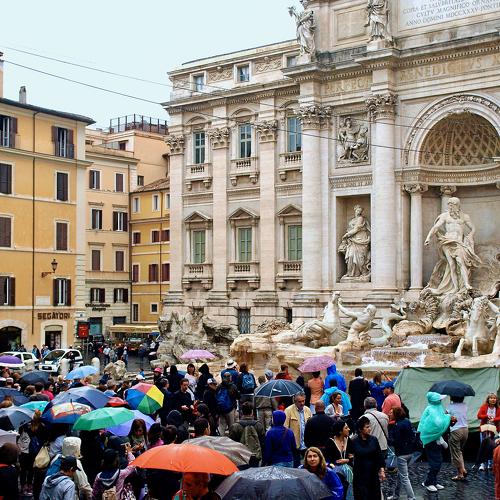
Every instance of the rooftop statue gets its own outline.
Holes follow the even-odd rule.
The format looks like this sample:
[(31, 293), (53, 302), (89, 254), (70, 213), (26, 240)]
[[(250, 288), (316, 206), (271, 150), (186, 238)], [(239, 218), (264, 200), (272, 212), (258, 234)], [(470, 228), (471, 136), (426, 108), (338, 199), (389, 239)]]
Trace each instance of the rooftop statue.
[(294, 17), (296, 22), (296, 32), (297, 40), (300, 45), (300, 54), (302, 55), (307, 54), (311, 56), (315, 55), (315, 44), (314, 35), (316, 27), (315, 23), (313, 10), (307, 9), (309, 2), (308, 0), (299, 0), (304, 10), (299, 13), (293, 6), (288, 9), (290, 16)]
[(366, 8), (368, 17), (366, 25), (370, 30), (370, 41), (379, 40), (390, 42), (392, 42), (392, 37), (389, 30), (389, 5), (388, 7), (389, 0), (369, 0)]

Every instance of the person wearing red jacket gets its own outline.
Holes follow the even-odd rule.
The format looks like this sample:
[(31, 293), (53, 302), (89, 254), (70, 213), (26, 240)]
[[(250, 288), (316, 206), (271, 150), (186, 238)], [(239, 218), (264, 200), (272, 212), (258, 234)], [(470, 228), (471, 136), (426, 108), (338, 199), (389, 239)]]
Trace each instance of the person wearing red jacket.
[[(477, 417), (480, 421), (481, 425), (480, 429), (481, 431), (480, 437), (481, 441), (487, 436), (487, 432), (482, 433), (481, 427), (484, 425), (494, 425), (498, 433), (500, 430), (500, 408), (497, 396), (494, 392), (487, 395), (484, 405), (483, 404), (479, 409)], [(493, 464), (491, 460), (486, 463), (482, 463), (479, 468), (480, 471), (484, 471), (488, 468), (492, 468)]]

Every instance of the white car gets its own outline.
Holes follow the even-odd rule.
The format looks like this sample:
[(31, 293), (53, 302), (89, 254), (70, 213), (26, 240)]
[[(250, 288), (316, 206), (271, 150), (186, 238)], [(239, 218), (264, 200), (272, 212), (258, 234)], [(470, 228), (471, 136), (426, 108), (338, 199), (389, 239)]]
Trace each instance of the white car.
[(13, 369), (15, 369), (19, 368), (20, 369), (24, 369), (26, 366), (26, 361), (34, 361), (34, 365), (37, 370), (40, 363), (40, 361), (30, 352), (24, 352), (8, 351), (0, 354), (0, 356), (8, 355), (10, 356), (14, 356), (18, 358), (22, 361), (22, 364), (20, 364)]
[(81, 352), (75, 349), (55, 349), (46, 355), (41, 362), (39, 369), (45, 371), (58, 374), (60, 371), (61, 363), (64, 358), (70, 361), (68, 369), (71, 370), (79, 366), (83, 365), (83, 358)]

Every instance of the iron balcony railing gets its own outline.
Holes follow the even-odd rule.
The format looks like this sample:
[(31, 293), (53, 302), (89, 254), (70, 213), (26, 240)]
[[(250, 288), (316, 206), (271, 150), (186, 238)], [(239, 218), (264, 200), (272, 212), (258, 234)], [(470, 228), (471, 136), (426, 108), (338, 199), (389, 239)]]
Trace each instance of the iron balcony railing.
[(167, 122), (168, 121), (137, 114), (130, 115), (116, 118), (110, 120), (109, 133), (117, 133), (132, 130), (137, 130), (165, 135), (168, 133), (168, 127)]

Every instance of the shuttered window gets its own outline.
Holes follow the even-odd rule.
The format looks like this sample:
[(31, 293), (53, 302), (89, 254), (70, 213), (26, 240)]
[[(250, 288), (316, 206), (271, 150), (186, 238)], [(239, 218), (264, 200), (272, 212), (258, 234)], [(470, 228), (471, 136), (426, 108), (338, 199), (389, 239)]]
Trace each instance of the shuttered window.
[(17, 118), (6, 116), (0, 115), (0, 146), (5, 147), (15, 148), (15, 137), (17, 133)]
[(114, 303), (128, 303), (128, 289), (124, 288), (115, 288), (113, 291), (113, 299)]
[(170, 281), (170, 264), (168, 263), (164, 263), (162, 264), (161, 273), (161, 280), (162, 282), (166, 282)]
[(94, 250), (94, 248), (91, 252), (91, 270), (94, 271), (100, 271), (101, 269), (101, 251), (99, 250)]
[(12, 243), (11, 242), (11, 231), (12, 219), (9, 217), (0, 217), (0, 247), (11, 247)]
[(91, 189), (100, 190), (100, 171), (96, 170), (90, 170), (89, 173), (89, 188)]
[(100, 209), (91, 209), (91, 228), (95, 230), (102, 230), (102, 210)]
[(252, 228), (238, 228), (238, 258), (239, 262), (250, 262), (252, 259)]
[(149, 267), (149, 282), (158, 282), (159, 280), (159, 268), (158, 264), (150, 264)]
[(53, 306), (71, 306), (71, 280), (67, 279), (58, 278), (53, 280)]
[(134, 322), (138, 322), (139, 320), (139, 304), (133, 304), (132, 307), (132, 321)]
[(116, 251), (115, 254), (115, 271), (124, 271), (124, 251)]
[(141, 242), (141, 233), (139, 232), (133, 232), (133, 244), (140, 244)]
[(63, 172), (57, 172), (56, 185), (56, 199), (60, 201), (68, 201), (68, 174)]
[(156, 243), (160, 241), (160, 232), (157, 230), (153, 230), (151, 233), (151, 239), (152, 243)]
[(104, 303), (105, 301), (105, 289), (103, 288), (91, 288), (90, 291), (90, 302), (95, 303)]
[(297, 261), (302, 260), (302, 227), (299, 225), (289, 225), (288, 228), (288, 261)]
[(140, 279), (139, 266), (138, 264), (133, 264), (132, 267), (132, 282), (136, 283), (139, 282)]
[(170, 241), (170, 230), (161, 230), (161, 240), (162, 242), (166, 241)]
[(0, 306), (15, 306), (15, 277), (0, 276)]
[(52, 141), (54, 142), (55, 156), (70, 158), (74, 158), (74, 143), (73, 145), (74, 137), (73, 130), (68, 129), (60, 127), (52, 126)]
[(116, 231), (127, 231), (128, 225), (128, 216), (126, 212), (120, 212), (114, 211), (113, 214), (113, 230)]
[(56, 222), (56, 250), (63, 251), (68, 251), (68, 223), (64, 222)]
[(8, 164), (4, 164), (0, 163), (0, 193), (7, 194), (12, 194), (12, 166)]
[(118, 192), (123, 192), (124, 190), (124, 175), (121, 173), (116, 173), (115, 176), (115, 191)]
[(197, 231), (193, 231), (193, 263), (200, 264), (205, 262), (205, 230), (199, 230)]

